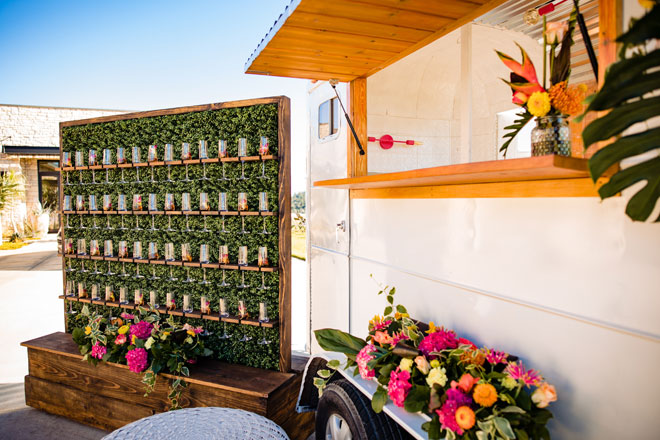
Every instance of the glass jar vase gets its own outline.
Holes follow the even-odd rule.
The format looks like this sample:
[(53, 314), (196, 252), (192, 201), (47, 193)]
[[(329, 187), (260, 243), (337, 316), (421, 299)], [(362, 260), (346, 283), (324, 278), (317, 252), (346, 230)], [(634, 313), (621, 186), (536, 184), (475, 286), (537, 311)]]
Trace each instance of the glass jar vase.
[(541, 156), (553, 154), (570, 157), (571, 153), (570, 131), (568, 119), (565, 115), (549, 115), (536, 118), (536, 127), (532, 128), (531, 139), (531, 144), (532, 156)]

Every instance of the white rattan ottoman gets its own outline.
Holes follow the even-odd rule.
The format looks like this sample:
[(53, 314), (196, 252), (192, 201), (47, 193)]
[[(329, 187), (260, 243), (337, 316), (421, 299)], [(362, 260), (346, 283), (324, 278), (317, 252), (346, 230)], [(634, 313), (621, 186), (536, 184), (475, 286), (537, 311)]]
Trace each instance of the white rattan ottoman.
[(244, 410), (215, 407), (202, 407), (185, 409), (162, 413), (141, 419), (117, 429), (103, 438), (104, 440), (139, 439), (157, 440), (162, 439), (209, 440), (213, 439), (234, 440), (242, 440), (246, 439), (257, 440), (290, 440), (282, 428), (267, 418)]

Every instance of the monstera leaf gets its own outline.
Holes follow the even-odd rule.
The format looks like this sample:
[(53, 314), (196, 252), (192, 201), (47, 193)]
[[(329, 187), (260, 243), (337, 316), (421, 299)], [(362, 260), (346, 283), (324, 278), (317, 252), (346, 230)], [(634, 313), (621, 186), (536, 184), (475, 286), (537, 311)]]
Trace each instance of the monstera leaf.
[[(594, 182), (613, 166), (628, 158), (652, 151), (660, 151), (660, 127), (650, 128), (645, 131), (622, 136), (623, 132), (633, 125), (660, 115), (660, 49), (646, 52), (645, 44), (649, 39), (660, 38), (660, 5), (656, 2), (652, 10), (632, 25), (629, 30), (616, 40), (622, 44), (620, 60), (611, 66), (606, 74), (603, 87), (590, 101), (587, 111), (609, 111), (607, 114), (595, 120), (585, 128), (582, 135), (584, 141), (585, 149), (594, 143), (616, 137), (615, 141), (595, 153), (589, 162), (590, 173)], [(660, 197), (660, 156), (653, 156), (636, 164), (616, 172), (607, 183), (600, 187), (599, 194), (602, 199), (614, 196), (623, 190), (641, 181), (646, 181), (645, 185), (632, 196), (626, 207), (626, 214), (634, 221), (646, 221), (652, 213), (657, 201)], [(660, 216), (655, 221), (660, 222)]]

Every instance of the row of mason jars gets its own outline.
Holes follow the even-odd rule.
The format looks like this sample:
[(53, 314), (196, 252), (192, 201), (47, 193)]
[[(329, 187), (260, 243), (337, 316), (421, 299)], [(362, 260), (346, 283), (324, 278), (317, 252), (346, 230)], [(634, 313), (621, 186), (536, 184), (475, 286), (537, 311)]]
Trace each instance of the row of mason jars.
[[(89, 249), (88, 254), (87, 240), (82, 238), (77, 240), (75, 253), (72, 238), (66, 238), (64, 244), (64, 248), (65, 254), (75, 254), (83, 256), (101, 256), (98, 240), (90, 240)], [(248, 266), (248, 246), (240, 246), (238, 249), (238, 266)], [(223, 264), (230, 264), (228, 249), (228, 245), (219, 245), (218, 263)], [(258, 266), (269, 266), (267, 247), (262, 246), (258, 248)], [(160, 256), (157, 242), (149, 242), (147, 259), (152, 260), (158, 260)], [(208, 244), (201, 244), (199, 262), (203, 264), (211, 263)], [(193, 259), (188, 242), (181, 244), (181, 251), (182, 261), (192, 262)], [(126, 241), (119, 241), (118, 246), (118, 258), (130, 258), (127, 243)], [(133, 259), (143, 259), (142, 242), (137, 241), (133, 243), (132, 256)], [(165, 261), (175, 261), (174, 243), (165, 243)], [(113, 258), (114, 254), (113, 240), (105, 240), (103, 256)]]
[[(70, 298), (89, 298), (93, 300), (101, 300), (100, 284), (91, 284), (89, 291), (87, 285), (84, 281), (77, 282), (77, 295), (74, 289), (74, 281), (67, 281), (66, 286), (66, 296)], [(200, 299), (200, 307), (199, 311), (204, 314), (212, 313), (212, 308), (206, 296), (204, 294)], [(259, 307), (259, 321), (264, 322), (269, 322), (266, 302), (260, 302)], [(218, 312), (221, 317), (228, 317), (230, 315), (225, 298), (220, 298)], [(238, 318), (245, 318), (249, 316), (248, 310), (244, 300), (238, 300)], [(135, 305), (146, 305), (142, 289), (135, 289), (133, 299)], [(157, 309), (161, 306), (158, 302), (158, 294), (155, 290), (151, 290), (149, 296), (149, 301), (148, 306)], [(190, 300), (190, 294), (183, 294), (183, 313), (189, 313), (193, 312), (193, 307)], [(176, 309), (176, 302), (174, 293), (167, 291), (165, 307), (169, 309)], [(128, 289), (125, 287), (119, 287), (119, 303), (122, 305), (129, 304), (128, 297)], [(105, 301), (116, 301), (115, 293), (112, 285), (105, 285)]]
[[(76, 195), (75, 209), (78, 211), (97, 211), (97, 196), (93, 194), (87, 195), (87, 208), (85, 205), (85, 195)], [(238, 192), (238, 211), (247, 211), (249, 207), (247, 193), (243, 192)], [(176, 210), (175, 194), (167, 193), (165, 197), (164, 211), (171, 211)], [(209, 198), (208, 193), (204, 192), (199, 194), (199, 211), (205, 211), (210, 210)], [(259, 212), (268, 212), (268, 192), (259, 192)], [(191, 211), (191, 197), (190, 193), (181, 193), (181, 211)], [(227, 192), (220, 192), (218, 199), (218, 211), (228, 211), (227, 196)], [(154, 193), (150, 193), (148, 203), (148, 211), (159, 211), (158, 206), (158, 195)], [(134, 193), (132, 207), (133, 211), (143, 211), (142, 195)], [(125, 194), (119, 194), (117, 201), (117, 211), (127, 211), (127, 198)], [(112, 195), (107, 194), (103, 196), (103, 203), (102, 210), (107, 211), (112, 210)], [(72, 195), (64, 195), (64, 211), (72, 211)]]
[[(248, 145), (247, 138), (238, 138), (237, 142), (238, 150), (238, 157), (244, 157), (248, 156)], [(209, 159), (208, 143), (205, 139), (199, 141), (198, 159)], [(158, 145), (149, 145), (147, 153), (147, 162), (154, 162), (159, 160)], [(269, 154), (269, 141), (267, 137), (261, 135), (258, 152), (260, 156), (264, 156)], [(180, 160), (189, 160), (193, 159), (190, 144), (183, 142), (181, 150)], [(163, 161), (175, 161), (173, 144), (165, 144)], [(117, 164), (127, 164), (126, 148), (122, 147), (117, 147), (116, 152)], [(89, 149), (87, 156), (87, 166), (93, 166), (98, 165), (96, 149)], [(223, 158), (227, 157), (227, 140), (218, 140), (218, 158)], [(132, 147), (131, 152), (131, 163), (142, 163), (140, 147)], [(112, 160), (112, 149), (103, 149), (102, 165), (113, 165)], [(81, 167), (86, 165), (84, 162), (84, 151), (75, 151), (74, 157), (76, 167)], [(67, 167), (72, 166), (72, 152), (63, 152), (63, 166)]]

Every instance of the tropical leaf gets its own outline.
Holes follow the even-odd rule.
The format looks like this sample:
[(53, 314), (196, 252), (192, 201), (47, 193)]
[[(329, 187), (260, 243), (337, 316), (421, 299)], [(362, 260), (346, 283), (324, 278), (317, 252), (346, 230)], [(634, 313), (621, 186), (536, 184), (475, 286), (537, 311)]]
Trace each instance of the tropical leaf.
[(524, 112), (518, 114), (518, 119), (515, 120), (513, 124), (508, 126), (504, 127), (504, 130), (510, 130), (502, 138), (508, 138), (504, 143), (500, 149), (500, 152), (503, 152), (503, 156), (505, 157), (509, 146), (511, 142), (522, 128), (532, 119), (533, 115), (525, 108)]
[(373, 394), (371, 404), (372, 408), (376, 413), (380, 413), (387, 402), (388, 398), (385, 388), (379, 386), (376, 392)]
[(576, 20), (576, 15), (575, 10), (572, 11), (568, 24), (568, 29), (563, 38), (561, 44), (561, 48), (558, 55), (554, 58), (553, 69), (551, 73), (550, 80), (553, 85), (563, 81), (568, 80), (570, 74), (571, 54), (571, 47), (573, 44), (572, 36), (574, 31)]
[(345, 354), (354, 356), (366, 345), (366, 341), (336, 329), (320, 329), (314, 331), (317, 341), (323, 350), (336, 352), (340, 352)]
[[(616, 39), (625, 46), (620, 55), (623, 59), (610, 66), (605, 76), (604, 85), (590, 102), (587, 111), (608, 111), (605, 115), (591, 122), (582, 133), (585, 149), (597, 142), (617, 137), (615, 141), (607, 145), (593, 155), (589, 161), (589, 168), (592, 179), (596, 181), (609, 169), (625, 160), (648, 152), (660, 150), (660, 128), (656, 127), (649, 128), (644, 131), (621, 137), (626, 130), (638, 123), (642, 123), (660, 115), (660, 71), (660, 49), (647, 53), (642, 49), (635, 51), (630, 50), (633, 46), (642, 45), (649, 39), (660, 38), (660, 6), (656, 3), (652, 10), (630, 27), (629, 31)], [(660, 157), (652, 156), (631, 166), (618, 170), (607, 183), (599, 188), (599, 194), (602, 199), (609, 198), (642, 181), (646, 181), (629, 200), (626, 209), (626, 214), (634, 221), (646, 221), (652, 213), (660, 196)], [(655, 221), (660, 221), (660, 215)]]

